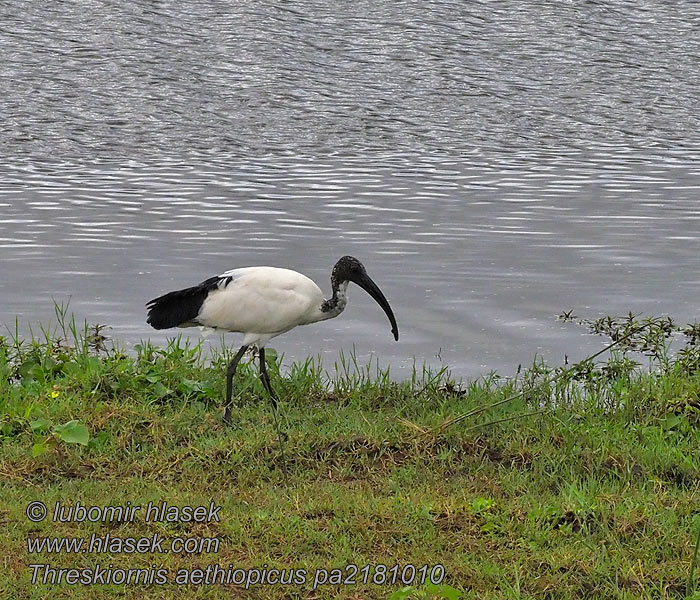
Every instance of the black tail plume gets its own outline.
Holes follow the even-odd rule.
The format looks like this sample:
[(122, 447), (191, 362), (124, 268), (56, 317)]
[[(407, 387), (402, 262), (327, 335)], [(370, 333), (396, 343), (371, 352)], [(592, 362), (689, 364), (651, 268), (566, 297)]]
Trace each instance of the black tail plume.
[(171, 292), (149, 301), (146, 305), (148, 310), (147, 323), (157, 330), (180, 326), (190, 323), (195, 324), (202, 305), (210, 291), (216, 288), (220, 278), (213, 277), (195, 286)]

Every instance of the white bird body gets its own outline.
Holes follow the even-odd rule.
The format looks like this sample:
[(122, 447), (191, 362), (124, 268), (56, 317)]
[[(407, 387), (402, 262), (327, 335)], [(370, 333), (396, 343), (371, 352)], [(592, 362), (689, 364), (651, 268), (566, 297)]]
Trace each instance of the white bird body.
[(264, 345), (271, 339), (295, 327), (337, 317), (346, 307), (348, 283), (352, 281), (369, 293), (385, 312), (391, 324), (393, 337), (398, 340), (398, 327), (389, 303), (358, 260), (346, 255), (336, 263), (331, 274), (332, 297), (326, 300), (318, 285), (301, 273), (288, 269), (265, 266), (238, 268), (208, 279), (195, 286), (167, 293), (146, 303), (148, 313), (147, 322), (156, 329), (198, 326), (204, 330), (211, 329), (244, 333), (243, 344), (227, 368), (225, 421), (230, 423), (231, 415), (232, 381), (238, 363), (249, 346), (254, 343), (258, 348), (261, 379), (276, 407), (276, 398), (266, 370)]
[(300, 325), (308, 324), (334, 317), (342, 311), (346, 302), (345, 289), (335, 310), (324, 312), (320, 309), (325, 301), (323, 293), (317, 284), (303, 274), (287, 269), (265, 266), (234, 269), (221, 274), (216, 288), (209, 292), (192, 324), (207, 328), (246, 333), (242, 343), (262, 346), (270, 339)]

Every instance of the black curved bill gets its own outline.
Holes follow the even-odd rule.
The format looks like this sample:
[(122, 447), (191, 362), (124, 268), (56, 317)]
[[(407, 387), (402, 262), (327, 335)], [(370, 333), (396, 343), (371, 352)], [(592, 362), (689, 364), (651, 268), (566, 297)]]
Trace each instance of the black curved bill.
[(375, 300), (385, 312), (391, 324), (392, 328), (391, 330), (396, 341), (398, 341), (399, 337), (398, 327), (392, 310), (387, 300), (379, 288), (371, 278), (365, 273), (363, 273), (352, 280), (358, 285), (366, 291), (371, 296), (375, 299)]

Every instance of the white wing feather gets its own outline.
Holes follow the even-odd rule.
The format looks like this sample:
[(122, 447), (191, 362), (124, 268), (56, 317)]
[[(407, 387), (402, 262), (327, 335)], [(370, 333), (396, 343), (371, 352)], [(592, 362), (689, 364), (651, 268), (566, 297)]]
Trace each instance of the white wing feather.
[(324, 298), (321, 290), (311, 279), (295, 271), (271, 267), (248, 267), (225, 272), (220, 277), (232, 277), (231, 281), (224, 287), (211, 291), (205, 300), (197, 317), (197, 322), (205, 327), (222, 329), (237, 332), (265, 334), (277, 334), (282, 333), (298, 325), (314, 322), (325, 318), (320, 308)]

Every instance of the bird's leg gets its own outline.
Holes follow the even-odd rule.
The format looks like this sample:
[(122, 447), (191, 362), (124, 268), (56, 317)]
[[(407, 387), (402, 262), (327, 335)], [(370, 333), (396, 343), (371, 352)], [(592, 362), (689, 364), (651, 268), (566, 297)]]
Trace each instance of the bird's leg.
[(229, 426), (232, 422), (231, 416), (232, 398), (232, 384), (234, 375), (239, 362), (248, 348), (248, 345), (243, 345), (239, 350), (230, 363), (227, 369), (226, 392), (226, 403), (224, 417), (224, 422)]
[(278, 405), (278, 398), (271, 385), (268, 373), (266, 368), (265, 353), (264, 348), (260, 347), (259, 350), (260, 374), (263, 385), (270, 396), (271, 402), (274, 410), (276, 410)]
[(278, 437), (282, 462), (282, 468), (285, 485), (289, 485), (285, 453), (284, 452), (284, 442), (288, 439), (288, 435), (281, 430), (277, 414), (278, 403), (278, 399), (271, 385), (268, 373), (266, 367), (264, 347), (260, 347), (259, 352), (260, 374), (262, 382), (270, 397), (273, 410), (273, 417)]

